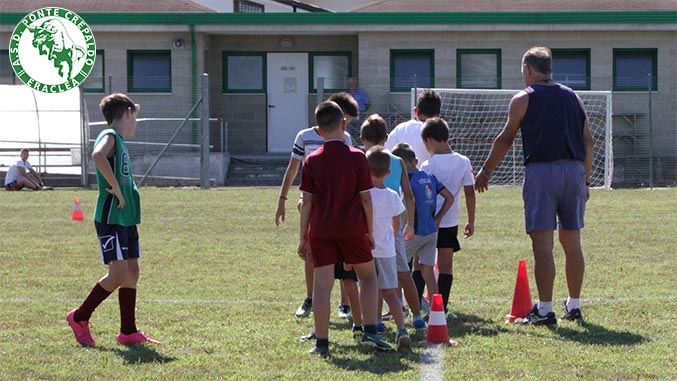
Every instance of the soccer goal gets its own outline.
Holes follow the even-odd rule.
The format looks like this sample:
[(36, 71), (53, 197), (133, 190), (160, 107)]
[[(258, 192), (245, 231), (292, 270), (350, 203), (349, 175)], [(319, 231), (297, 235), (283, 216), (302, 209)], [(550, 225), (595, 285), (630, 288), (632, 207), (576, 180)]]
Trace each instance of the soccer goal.
[[(489, 154), (493, 141), (506, 124), (509, 102), (519, 90), (494, 90), (435, 88), (442, 101), (441, 115), (448, 123), (451, 130), (450, 144), (454, 150), (468, 157), (471, 161), (474, 170), (478, 171)], [(592, 174), (590, 180), (591, 186), (610, 189), (613, 175), (612, 118), (612, 100), (610, 91), (577, 91), (585, 106), (589, 119), (594, 145), (594, 154)], [(511, 150), (497, 168), (493, 171), (490, 183), (495, 186), (522, 186), (524, 173), (521, 136), (519, 132)], [(415, 88), (411, 90), (411, 109), (413, 110), (419, 93), (425, 89)]]

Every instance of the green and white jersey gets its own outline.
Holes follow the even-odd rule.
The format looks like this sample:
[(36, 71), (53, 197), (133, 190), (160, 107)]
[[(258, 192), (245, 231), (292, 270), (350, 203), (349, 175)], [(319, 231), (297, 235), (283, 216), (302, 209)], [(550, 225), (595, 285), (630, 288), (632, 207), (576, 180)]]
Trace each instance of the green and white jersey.
[(106, 190), (112, 187), (101, 173), (97, 167), (96, 172), (99, 192), (95, 212), (94, 220), (100, 223), (125, 226), (132, 226), (140, 223), (140, 198), (138, 189), (133, 178), (128, 151), (124, 140), (120, 134), (113, 129), (106, 129), (99, 134), (94, 144), (95, 148), (105, 136), (109, 134), (115, 136), (115, 155), (108, 158), (126, 203), (125, 207), (121, 209), (118, 208), (119, 203), (116, 197)]

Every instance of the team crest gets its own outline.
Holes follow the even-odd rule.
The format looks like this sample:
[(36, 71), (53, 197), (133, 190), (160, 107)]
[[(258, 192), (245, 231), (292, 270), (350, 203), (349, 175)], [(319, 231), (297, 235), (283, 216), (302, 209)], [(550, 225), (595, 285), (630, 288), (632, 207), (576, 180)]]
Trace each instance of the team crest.
[(47, 93), (55, 93), (67, 91), (76, 87), (85, 80), (93, 68), (96, 57), (96, 47), (93, 33), (85, 21), (78, 15), (67, 9), (52, 7), (45, 7), (32, 12), (24, 17), (15, 28), (10, 40), (9, 51), (10, 59), (13, 70), (23, 83), (35, 90)]

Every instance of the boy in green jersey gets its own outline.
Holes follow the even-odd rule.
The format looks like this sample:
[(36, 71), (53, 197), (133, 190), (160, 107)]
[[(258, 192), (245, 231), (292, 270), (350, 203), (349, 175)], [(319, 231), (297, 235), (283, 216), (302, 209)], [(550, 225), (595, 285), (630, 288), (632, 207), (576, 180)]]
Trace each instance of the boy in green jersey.
[(138, 261), (141, 254), (138, 231), (136, 225), (140, 223), (140, 201), (138, 189), (134, 181), (125, 140), (134, 137), (136, 125), (136, 115), (141, 107), (124, 94), (116, 93), (103, 98), (100, 104), (100, 108), (109, 127), (100, 133), (95, 141), (92, 158), (95, 165), (99, 192), (94, 216), (102, 262), (108, 266), (108, 274), (97, 282), (81, 305), (67, 314), (67, 320), (74, 333), (77, 342), (85, 346), (94, 346), (95, 342), (89, 328), (89, 319), (96, 308), (113, 292), (118, 288), (121, 322), (121, 328), (117, 340), (120, 344), (129, 345), (147, 342), (159, 343), (136, 329), (135, 319), (136, 289), (140, 271)]

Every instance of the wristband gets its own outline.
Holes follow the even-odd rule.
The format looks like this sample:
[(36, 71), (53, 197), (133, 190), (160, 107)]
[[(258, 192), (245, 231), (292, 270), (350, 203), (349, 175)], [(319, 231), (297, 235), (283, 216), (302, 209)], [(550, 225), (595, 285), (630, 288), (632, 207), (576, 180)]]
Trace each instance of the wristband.
[(491, 176), (491, 172), (487, 170), (486, 169), (483, 165), (481, 169), (482, 174), (483, 174), (488, 178), (492, 177)]

